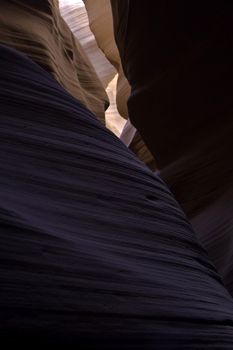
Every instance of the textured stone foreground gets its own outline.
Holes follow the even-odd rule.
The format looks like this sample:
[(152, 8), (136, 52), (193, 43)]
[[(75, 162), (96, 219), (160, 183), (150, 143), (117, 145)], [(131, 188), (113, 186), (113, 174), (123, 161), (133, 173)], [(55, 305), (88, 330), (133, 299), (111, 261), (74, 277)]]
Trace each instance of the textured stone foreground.
[[(127, 147), (98, 121), (96, 117), (103, 118), (106, 95), (99, 81), (72, 35), (57, 12), (57, 3), (26, 1), (1, 1), (4, 12), (0, 12), (1, 41), (8, 46), (0, 46), (0, 111), (1, 117), (0, 140), (0, 260), (0, 331), (1, 339), (18, 346), (32, 343), (68, 346), (75, 345), (87, 349), (233, 349), (232, 258), (232, 164), (229, 160), (232, 153), (232, 81), (231, 22), (232, 4), (225, 2), (211, 2), (198, 11), (198, 2), (190, 11), (182, 5), (183, 12), (172, 2), (169, 8), (161, 3), (156, 10), (141, 6), (139, 1), (115, 1), (115, 5), (120, 5), (118, 14), (127, 14), (128, 42), (121, 47), (128, 50), (127, 55), (120, 50), (127, 76), (133, 87), (129, 105), (130, 119), (140, 131), (157, 160), (160, 172), (155, 175), (137, 159)], [(146, 34), (146, 28), (154, 33), (153, 42)], [(157, 33), (154, 20), (155, 14), (160, 25)], [(125, 37), (119, 30), (118, 45)], [(144, 24), (144, 31), (134, 23)], [(198, 15), (201, 21), (190, 21)], [(18, 13), (14, 21), (11, 13)], [(76, 74), (82, 66), (81, 75)]]
[(231, 349), (233, 344), (233, 302), (181, 209), (166, 185), (132, 154), (122, 142), (99, 122), (94, 115), (68, 93), (46, 71), (18, 52), (0, 46), (0, 92), (1, 106), (0, 153), (2, 167), (0, 173), (0, 279), (0, 333), (2, 341), (15, 346), (35, 345), (78, 346), (83, 349)]

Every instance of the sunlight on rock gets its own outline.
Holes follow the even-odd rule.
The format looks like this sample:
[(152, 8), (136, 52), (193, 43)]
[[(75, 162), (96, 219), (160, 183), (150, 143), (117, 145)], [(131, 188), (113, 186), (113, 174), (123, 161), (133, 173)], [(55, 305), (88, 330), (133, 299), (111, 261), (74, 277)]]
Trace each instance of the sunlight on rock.
[(126, 121), (125, 119), (121, 117), (117, 109), (116, 102), (116, 90), (118, 74), (116, 74), (116, 70), (106, 58), (102, 51), (99, 49), (94, 36), (90, 28), (85, 6), (81, 0), (60, 0), (59, 3), (60, 10), (63, 17), (78, 40), (81, 44), (91, 63), (96, 71), (99, 78), (105, 88), (109, 98), (110, 105), (105, 114), (106, 120), (106, 126), (118, 136), (120, 135)]

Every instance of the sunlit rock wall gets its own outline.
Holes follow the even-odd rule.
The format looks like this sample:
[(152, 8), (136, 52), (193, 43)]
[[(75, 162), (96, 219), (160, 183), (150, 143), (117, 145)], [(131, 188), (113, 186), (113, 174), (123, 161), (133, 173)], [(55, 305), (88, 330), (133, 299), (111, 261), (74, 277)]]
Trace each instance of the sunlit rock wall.
[[(105, 55), (118, 71), (118, 77), (116, 91), (116, 104), (120, 115), (127, 119), (128, 115), (127, 101), (130, 94), (130, 86), (124, 74), (118, 49), (116, 45), (114, 37), (113, 24), (111, 5), (109, 0), (84, 0), (85, 6), (87, 10), (90, 26), (91, 29), (99, 46)], [(148, 150), (139, 133), (134, 129), (129, 120), (123, 129), (121, 136), (122, 141), (127, 144), (139, 158), (149, 166), (153, 171), (155, 168), (155, 160)], [(132, 142), (128, 143), (129, 136)], [(117, 120), (116, 116), (114, 120)]]
[(85, 105), (103, 121), (105, 109), (108, 103), (108, 97), (103, 87), (84, 50), (78, 40), (74, 36), (68, 26), (60, 15), (58, 4), (58, 0), (37, 1), (25, 0), (27, 1), (7, 0), (1, 0), (0, 23), (0, 43), (14, 48), (26, 54), (53, 75), (66, 90)]
[[(117, 77), (118, 77), (116, 68), (110, 62), (103, 52), (98, 46), (97, 42), (89, 26), (89, 19), (83, 2), (79, 0), (60, 0), (59, 4), (61, 13), (63, 17), (76, 37), (82, 45), (87, 55), (94, 67), (109, 97), (110, 105), (105, 114), (106, 126), (114, 132), (118, 136), (119, 136), (125, 123), (125, 121), (119, 113), (117, 108), (116, 101)], [(97, 1), (96, 3), (99, 8), (100, 3)]]
[(85, 6), (87, 10), (89, 21), (90, 27), (95, 36), (98, 45), (104, 53), (107, 58), (114, 66), (117, 70), (119, 75), (117, 85), (117, 107), (119, 112), (121, 116), (127, 119), (128, 117), (127, 102), (130, 92), (130, 88), (128, 83), (124, 75), (119, 54), (117, 47), (115, 43), (113, 29), (113, 22), (112, 18), (111, 5), (109, 0), (84, 0)]
[(88, 17), (86, 11), (85, 7), (82, 1), (78, 0), (60, 0), (59, 3), (61, 14), (72, 31), (75, 36), (79, 41), (83, 47), (88, 57), (93, 65), (105, 88), (108, 86), (109, 82), (113, 79), (116, 74), (116, 70), (113, 66), (108, 60), (103, 53), (99, 48), (94, 37), (94, 36), (89, 27)]

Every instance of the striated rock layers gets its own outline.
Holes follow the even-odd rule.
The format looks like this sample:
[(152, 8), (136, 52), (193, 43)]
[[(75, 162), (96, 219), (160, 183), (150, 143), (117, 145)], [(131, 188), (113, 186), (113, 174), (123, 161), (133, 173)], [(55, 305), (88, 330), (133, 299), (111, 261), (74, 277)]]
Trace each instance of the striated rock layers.
[[(117, 72), (113, 65), (109, 61), (103, 52), (98, 46), (92, 31), (90, 30), (88, 16), (83, 2), (76, 0), (68, 1), (64, 0), (60, 0), (59, 3), (61, 14), (75, 36), (81, 44), (97, 73), (108, 95), (109, 101), (109, 106), (105, 114), (106, 126), (118, 136), (119, 136), (126, 121), (125, 119), (121, 117), (117, 109), (116, 102), (116, 96)], [(113, 36), (112, 34), (113, 44), (114, 42)]]
[(96, 1), (92, 0), (83, 0), (88, 14), (90, 27), (95, 36), (98, 45), (104, 53), (107, 58), (117, 70), (119, 75), (118, 79), (117, 88), (117, 94), (116, 98), (118, 110), (121, 116), (125, 118), (128, 118), (127, 102), (130, 92), (130, 87), (127, 80), (124, 75), (118, 50), (114, 40), (113, 23), (112, 17), (111, 4), (109, 0), (100, 0)]
[[(59, 0), (59, 6), (61, 14), (64, 19), (75, 36), (81, 44), (97, 73), (101, 81), (105, 88), (106, 88), (117, 72), (113, 65), (108, 60), (103, 52), (98, 46), (94, 36), (89, 26), (88, 16), (83, 2), (77, 1), (73, 1)], [(109, 28), (105, 28), (107, 34)], [(98, 1), (94, 3), (98, 3)]]
[(30, 59), (18, 51), (0, 46), (0, 96), (1, 106), (0, 151), (0, 266), (0, 338), (6, 348), (37, 348), (51, 348), (103, 350), (188, 350), (225, 350), (233, 348), (233, 301), (199, 242), (188, 220), (163, 181), (155, 175), (112, 133), (82, 104), (63, 89), (56, 80)]
[(28, 0), (2, 0), (0, 4), (0, 43), (10, 46), (26, 54), (55, 77), (58, 82), (70, 93), (94, 113), (103, 121), (105, 109), (108, 105), (108, 98), (103, 86), (98, 77), (84, 50), (63, 19), (60, 14), (57, 0), (32, 1)]
[[(124, 74), (121, 60), (117, 46), (114, 39), (114, 30), (112, 12), (111, 4), (110, 0), (84, 0), (89, 19), (90, 27), (95, 36), (98, 45), (104, 53), (106, 57), (118, 71), (117, 89), (116, 100), (117, 108), (121, 116), (127, 119), (129, 117), (128, 114), (127, 102), (130, 95), (130, 86)], [(121, 135), (121, 140), (130, 147), (135, 154), (146, 164), (153, 170), (156, 168), (155, 161), (151, 153), (148, 149), (137, 130), (132, 126), (129, 119)], [(127, 1), (121, 3), (124, 7), (127, 6)], [(121, 24), (124, 25), (124, 20)], [(114, 14), (116, 15), (116, 10)]]

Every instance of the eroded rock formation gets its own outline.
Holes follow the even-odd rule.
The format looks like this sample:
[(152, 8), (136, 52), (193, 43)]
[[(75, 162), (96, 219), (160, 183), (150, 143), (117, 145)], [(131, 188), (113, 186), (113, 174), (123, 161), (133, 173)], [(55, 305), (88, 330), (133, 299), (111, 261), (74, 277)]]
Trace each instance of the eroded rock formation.
[(110, 350), (177, 350), (198, 349), (225, 350), (233, 349), (233, 302), (206, 253), (203, 249), (186, 217), (163, 181), (134, 156), (120, 140), (108, 130), (84, 105), (67, 93), (51, 75), (20, 52), (0, 45), (0, 99), (1, 103), (0, 154), (1, 165), (0, 172), (0, 330), (2, 344), (6, 347), (32, 348), (36, 347)]
[[(73, 33), (77, 38), (81, 44), (97, 73), (97, 74), (106, 90), (109, 100), (109, 106), (105, 114), (106, 126), (118, 136), (120, 136), (123, 127), (125, 123), (125, 121), (120, 115), (117, 108), (116, 97), (117, 72), (113, 65), (112, 65), (103, 52), (98, 46), (94, 36), (90, 29), (87, 12), (83, 2), (75, 0), (72, 1), (60, 0), (59, 3), (61, 14), (69, 26)], [(103, 19), (108, 18), (103, 15)], [(110, 41), (114, 38), (110, 36)], [(110, 28), (106, 28), (107, 32)]]
[[(90, 27), (95, 36), (96, 41), (108, 60), (112, 63), (118, 72), (116, 102), (117, 108), (121, 116), (128, 119), (128, 111), (127, 102), (130, 95), (130, 86), (124, 74), (121, 60), (117, 46), (114, 37), (114, 27), (111, 4), (110, 0), (84, 0), (88, 15)], [(140, 135), (131, 124), (129, 119), (121, 135), (121, 140), (130, 147), (139, 158), (154, 171), (156, 167), (154, 158), (142, 139)], [(128, 143), (129, 138), (132, 140)]]
[(85, 52), (61, 16), (57, 0), (43, 1), (39, 1), (1, 0), (0, 23), (0, 43), (14, 48), (26, 54), (53, 75), (65, 89), (97, 115), (104, 122), (105, 110), (108, 104), (108, 98), (103, 86)]

